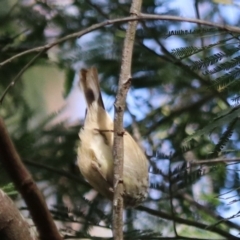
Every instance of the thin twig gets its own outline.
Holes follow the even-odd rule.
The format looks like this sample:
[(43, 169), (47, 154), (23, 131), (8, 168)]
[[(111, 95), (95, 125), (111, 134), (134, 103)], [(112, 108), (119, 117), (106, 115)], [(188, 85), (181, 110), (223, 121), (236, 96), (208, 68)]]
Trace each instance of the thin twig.
[[(199, 0), (195, 0), (194, 6), (196, 14), (197, 19), (201, 19), (199, 9)], [(201, 47), (203, 48), (204, 46), (204, 40), (202, 36), (203, 36), (202, 31), (200, 34)], [(201, 24), (198, 24), (198, 27), (201, 28)], [(204, 57), (205, 54), (204, 53), (206, 52), (203, 52), (203, 59)]]
[[(186, 112), (190, 111), (191, 109), (195, 109), (199, 108), (208, 101), (212, 98), (212, 95), (206, 95), (199, 100), (188, 105), (180, 107), (180, 108), (173, 109), (167, 116), (155, 122), (144, 131), (144, 135), (148, 135), (152, 132), (157, 128), (163, 124), (170, 121), (174, 116), (178, 116), (183, 113)], [(159, 110), (160, 109), (154, 109), (144, 120), (140, 120), (139, 122), (140, 124), (142, 123), (156, 114)]]
[(240, 226), (233, 222), (227, 220), (229, 219), (224, 218), (216, 213), (206, 206), (202, 205), (194, 200), (189, 194), (185, 193), (181, 194), (179, 194), (181, 198), (188, 202), (191, 206), (193, 205), (198, 209), (202, 211), (212, 217), (218, 220), (219, 221), (224, 221), (225, 224), (229, 227), (237, 229), (238, 231), (240, 230)]
[(219, 220), (219, 221), (213, 224), (209, 225), (206, 229), (210, 229), (214, 226), (216, 226), (222, 223), (223, 222), (236, 218), (240, 217), (239, 216), (239, 210), (237, 213), (227, 218)]
[(216, 158), (216, 159), (200, 160), (193, 161), (189, 161), (189, 164), (195, 166), (193, 165), (209, 164), (209, 165), (217, 163), (223, 163), (232, 162), (236, 162), (240, 161), (240, 158), (227, 159), (221, 158)]
[(154, 216), (159, 217), (164, 219), (173, 220), (173, 218), (176, 222), (187, 225), (188, 226), (192, 226), (196, 227), (200, 229), (206, 230), (217, 233), (218, 234), (226, 238), (227, 239), (235, 240), (239, 240), (239, 238), (216, 226), (214, 226), (210, 229), (207, 229), (209, 225), (195, 221), (190, 220), (178, 217), (179, 216), (175, 216), (173, 217), (172, 214), (169, 214), (165, 212), (158, 210), (151, 209), (143, 206), (140, 206), (136, 208), (136, 209)]
[(29, 61), (21, 70), (15, 77), (7, 87), (3, 93), (0, 99), (0, 105), (2, 104), (5, 97), (10, 88), (13, 87), (20, 78), (25, 71), (30, 67), (30, 65), (34, 63), (34, 61), (45, 51), (44, 49), (42, 50)]
[(92, 7), (100, 14), (106, 19), (109, 19), (109, 16), (105, 13), (104, 12), (101, 7), (96, 4), (95, 4), (91, 1), (90, 0), (86, 0), (87, 3)]
[(5, 22), (5, 25), (7, 21), (11, 14), (14, 10), (19, 4), (19, 2), (14, 3), (12, 6), (11, 6), (9, 10), (2, 20), (1, 22), (4, 24)]
[(140, 14), (139, 16), (139, 20), (161, 20), (176, 21), (180, 21), (193, 23), (200, 24), (208, 26), (217, 28), (223, 30), (231, 32), (240, 33), (240, 28), (228, 25), (224, 25), (203, 20), (200, 19), (188, 18), (181, 17), (168, 15), (147, 14)]
[[(134, 43), (137, 24), (137, 21), (133, 21), (128, 23), (128, 27), (126, 32), (126, 36), (124, 42), (122, 57), (120, 77), (119, 79), (118, 90), (115, 103), (114, 130), (113, 156), (114, 160), (114, 172), (113, 176), (114, 180), (114, 188), (113, 211), (113, 234), (114, 240), (122, 240), (123, 238), (123, 179), (123, 151), (124, 153), (123, 144), (123, 137), (124, 133), (123, 124), (123, 115), (126, 103), (126, 99), (127, 93), (130, 87), (131, 81), (131, 72), (132, 56)], [(138, 16), (141, 10), (142, 0), (133, 0), (130, 11), (131, 16)]]
[[(179, 237), (177, 230), (176, 222), (174, 216), (175, 216), (174, 212), (173, 199), (172, 184), (171, 175), (171, 164), (169, 164), (168, 174), (169, 182), (169, 189), (170, 205), (171, 212), (173, 219), (173, 226), (174, 232), (176, 237)], [(171, 162), (171, 159), (170, 160)]]
[(2, 118), (0, 118), (0, 153), (1, 157), (0, 159), (6, 171), (11, 178), (14, 184), (19, 191), (23, 197), (27, 205), (32, 217), (35, 224), (38, 230), (39, 234), (41, 240), (62, 240), (55, 225), (51, 215), (48, 209), (45, 201), (41, 193), (36, 184), (27, 170), (23, 164), (15, 148), (4, 124)]
[(197, 19), (180, 17), (177, 16), (165, 15), (143, 14), (139, 14), (138, 16), (132, 17), (126, 17), (109, 20), (99, 23), (93, 25), (83, 30), (68, 35), (55, 41), (55, 42), (27, 50), (16, 55), (0, 63), (0, 67), (14, 60), (15, 59), (30, 53), (34, 52), (38, 52), (42, 50), (47, 50), (53, 47), (54, 46), (66, 41), (74, 38), (78, 38), (88, 33), (108, 25), (110, 25), (118, 23), (122, 23), (130, 21), (143, 20), (159, 20), (176, 21), (180, 21), (193, 23), (200, 24), (212, 27), (215, 27), (219, 29), (235, 33), (240, 33), (240, 28), (228, 25), (223, 25), (207, 21)]
[(25, 164), (39, 169), (40, 168), (51, 172), (52, 173), (59, 174), (57, 175), (63, 176), (69, 179), (77, 182), (85, 186), (90, 187), (89, 183), (85, 181), (81, 178), (78, 176), (74, 175), (69, 172), (59, 169), (55, 168), (57, 167), (53, 167), (37, 162), (38, 161), (34, 161), (23, 159), (23, 161)]
[(225, 198), (221, 197), (232, 192), (238, 192), (240, 189), (240, 187), (236, 187), (238, 188), (234, 188), (228, 191), (217, 195), (216, 198), (225, 199), (227, 198)]

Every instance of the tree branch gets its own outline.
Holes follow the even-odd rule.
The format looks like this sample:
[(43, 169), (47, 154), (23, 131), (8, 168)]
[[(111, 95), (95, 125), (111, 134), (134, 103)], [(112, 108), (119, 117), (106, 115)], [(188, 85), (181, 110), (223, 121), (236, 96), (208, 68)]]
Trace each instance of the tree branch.
[(39, 234), (41, 240), (62, 240), (61, 236), (60, 236), (49, 211), (43, 197), (41, 193), (37, 187), (31, 176), (22, 163), (20, 158), (9, 136), (3, 121), (0, 117), (0, 152), (1, 160), (7, 172), (11, 178), (14, 184), (19, 191), (22, 195), (27, 205), (32, 217), (35, 224), (38, 230)]
[(0, 239), (3, 240), (31, 240), (35, 239), (36, 235), (35, 237), (31, 236), (30, 227), (23, 217), (22, 216), (17, 208), (12, 201), (7, 195), (7, 194), (0, 190)]
[(122, 23), (130, 21), (143, 20), (159, 20), (176, 21), (180, 21), (193, 23), (200, 24), (212, 27), (215, 27), (219, 29), (235, 33), (240, 33), (240, 28), (228, 25), (223, 25), (211, 22), (198, 19), (179, 17), (177, 16), (165, 15), (143, 14), (139, 14), (138, 16), (130, 17), (126, 17), (109, 20), (100, 23), (94, 24), (91, 26), (85, 29), (78, 32), (73, 33), (61, 38), (60, 38), (54, 42), (41, 46), (24, 51), (12, 57), (7, 59), (4, 61), (0, 63), (0, 67), (20, 57), (30, 53), (37, 52), (44, 50), (46, 50), (46, 51), (55, 46), (66, 41), (74, 38), (78, 38), (88, 33), (108, 25), (110, 25), (118, 23)]
[[(137, 25), (137, 21), (132, 21), (134, 22), (129, 22), (128, 27), (124, 41), (122, 57), (120, 77), (118, 85), (118, 90), (115, 103), (114, 130), (113, 156), (114, 160), (114, 188), (113, 211), (113, 235), (115, 240), (123, 240), (123, 200), (122, 196), (123, 192), (123, 158), (124, 154), (123, 139), (124, 132), (123, 125), (123, 116), (126, 103), (126, 99), (127, 93), (130, 87), (131, 81), (131, 72), (132, 56), (136, 29)], [(130, 11), (131, 17), (136, 16), (140, 13), (142, 2), (141, 0), (133, 0)]]
[(198, 19), (183, 18), (181, 17), (166, 15), (161, 15), (143, 14), (139, 13), (137, 16), (133, 14), (131, 17), (122, 18), (110, 20), (105, 21), (91, 26), (81, 31), (70, 34), (64, 37), (59, 39), (52, 43), (41, 46), (24, 51), (11, 57), (0, 63), (0, 68), (6, 64), (18, 58), (27, 54), (35, 52), (39, 52), (19, 73), (14, 79), (8, 86), (2, 95), (0, 99), (0, 105), (8, 91), (16, 82), (27, 68), (44, 52), (57, 45), (73, 38), (78, 38), (88, 33), (98, 29), (104, 26), (110, 25), (118, 23), (122, 23), (127, 21), (144, 20), (161, 20), (182, 21), (205, 25), (218, 28), (220, 29), (237, 33), (240, 33), (240, 28), (227, 25), (223, 26), (223, 25), (210, 22)]

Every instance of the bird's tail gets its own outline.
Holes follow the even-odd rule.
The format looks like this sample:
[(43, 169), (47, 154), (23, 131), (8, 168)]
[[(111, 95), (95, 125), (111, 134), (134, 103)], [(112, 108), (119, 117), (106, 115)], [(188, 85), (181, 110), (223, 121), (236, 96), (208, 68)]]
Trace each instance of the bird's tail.
[(101, 108), (105, 109), (104, 106), (100, 90), (100, 87), (98, 79), (98, 73), (96, 68), (94, 67), (92, 67), (88, 69), (82, 69), (80, 72), (80, 79), (79, 83), (82, 90), (84, 94), (86, 102), (87, 102), (88, 108), (95, 102), (97, 102), (98, 106), (103, 107)]

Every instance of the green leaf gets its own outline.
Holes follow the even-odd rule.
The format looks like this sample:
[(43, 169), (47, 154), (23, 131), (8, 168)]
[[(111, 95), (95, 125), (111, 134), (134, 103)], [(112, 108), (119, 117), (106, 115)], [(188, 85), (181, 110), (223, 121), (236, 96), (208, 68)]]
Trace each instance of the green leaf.
[(70, 92), (70, 91), (72, 87), (73, 82), (75, 74), (75, 71), (70, 68), (69, 67), (66, 71), (66, 74), (64, 88), (64, 98), (66, 98)]

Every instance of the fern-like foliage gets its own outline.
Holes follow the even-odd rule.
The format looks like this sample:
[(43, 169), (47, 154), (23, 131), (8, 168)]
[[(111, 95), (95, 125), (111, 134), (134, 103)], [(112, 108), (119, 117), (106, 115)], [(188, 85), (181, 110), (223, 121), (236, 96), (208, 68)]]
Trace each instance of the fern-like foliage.
[[(238, 129), (238, 124), (232, 124), (233, 120), (237, 119), (240, 113), (237, 106), (233, 108), (226, 107), (229, 100), (233, 98), (237, 105), (239, 100), (239, 40), (237, 34), (210, 28), (197, 29), (187, 30), (178, 30), (179, 23), (175, 21), (156, 21), (143, 19), (137, 29), (131, 69), (133, 80), (128, 102), (130, 111), (136, 114), (136, 127), (147, 152), (158, 149), (166, 154), (156, 154), (151, 160), (150, 173), (151, 184), (148, 199), (143, 204), (157, 212), (163, 210), (175, 220), (174, 213), (187, 220), (192, 219), (196, 211), (196, 206), (181, 200), (179, 196), (184, 191), (194, 196), (192, 183), (202, 183), (202, 176), (208, 175), (209, 183), (213, 183), (214, 187), (208, 197), (219, 194), (225, 183), (230, 179), (234, 186), (239, 186), (239, 179), (235, 176), (225, 176), (224, 165), (197, 166), (185, 161), (188, 151), (197, 159), (206, 159), (210, 152), (219, 153), (226, 144), (235, 150), (234, 155), (238, 158), (238, 148), (229, 139), (232, 132)], [(52, 117), (41, 121), (44, 117), (38, 115), (41, 107), (30, 109), (32, 99), (26, 100), (26, 89), (31, 92), (24, 77), (8, 92), (3, 105), (0, 106), (0, 114), (4, 119), (18, 152), (42, 191), (48, 203), (48, 198), (56, 200), (56, 204), (50, 208), (54, 218), (62, 227), (63, 236), (67, 239), (108, 239), (99, 237), (94, 237), (90, 234), (95, 226), (111, 231), (112, 214), (111, 203), (99, 195), (94, 195), (91, 202), (82, 197), (94, 192), (91, 186), (83, 179), (76, 163), (77, 155), (76, 149), (79, 144), (78, 134), (80, 126), (71, 127), (64, 123), (53, 125)], [(51, 43), (59, 38), (106, 20), (129, 15), (130, 1), (95, 1), (91, 0), (81, 1), (20, 1), (12, 8), (12, 1), (2, 0), (0, 4), (0, 62), (4, 61), (16, 54), (34, 47)], [(65, 72), (65, 98), (71, 91), (75, 71), (78, 66), (83, 67), (94, 66), (98, 68), (101, 81), (101, 90), (108, 95), (115, 95), (119, 77), (122, 49), (126, 23), (119, 23), (99, 29), (80, 39), (70, 39), (48, 52), (35, 62), (35, 68), (41, 67), (40, 71), (33, 73), (31, 81), (41, 81), (42, 68), (46, 66), (53, 67), (58, 71)], [(165, 237), (173, 233), (169, 218), (163, 219), (138, 209), (126, 209), (125, 214), (124, 231), (125, 239), (151, 239), (162, 238), (153, 232), (164, 229)], [(36, 53), (36, 52), (19, 57), (0, 68), (0, 91), (3, 92), (11, 81)], [(143, 1), (142, 12), (153, 14), (164, 8), (165, 14), (181, 15), (180, 10), (171, 8), (171, 1), (150, 1)], [(217, 129), (221, 134), (225, 126), (228, 126), (216, 146), (206, 137)], [(224, 220), (219, 237), (231, 239), (229, 228), (238, 230), (240, 228), (229, 226)], [(169, 52), (166, 35), (169, 29), (178, 29), (168, 33), (175, 38), (173, 50)], [(6, 186), (10, 181), (3, 168), (0, 164), (0, 178), (1, 186)], [(205, 1), (205, 14), (210, 20), (213, 15), (212, 1)], [(201, 130), (190, 138), (183, 152), (181, 148), (181, 141), (196, 129)], [(178, 235), (188, 232), (195, 237), (195, 227), (185, 225), (187, 230), (179, 228)], [(202, 220), (210, 225), (217, 219), (206, 213)], [(170, 201), (177, 207), (177, 211), (171, 211)], [(128, 115), (129, 130), (133, 133), (129, 115)], [(56, 75), (47, 76), (49, 83)], [(73, 104), (81, 107), (82, 103), (77, 101)], [(79, 228), (71, 229), (72, 224)], [(204, 207), (209, 206), (210, 199)]]
[(240, 96), (238, 95), (236, 96), (235, 96), (231, 99), (237, 106), (239, 104), (240, 100)]
[[(169, 168), (167, 172), (157, 166), (157, 162), (161, 161), (162, 160), (158, 160), (156, 161), (151, 161), (151, 169), (150, 173), (156, 176), (161, 176), (162, 180), (158, 182), (156, 181), (155, 181), (150, 184), (150, 188), (159, 190), (166, 194), (169, 194), (170, 192), (174, 193), (174, 196), (176, 196), (178, 192), (190, 186), (200, 180), (202, 176), (204, 176), (217, 171), (221, 166), (221, 164), (217, 164), (209, 166), (201, 166), (203, 165), (197, 166), (192, 166), (190, 161), (189, 163), (183, 162), (184, 163), (179, 162), (176, 167), (173, 167), (173, 169)], [(171, 161), (169, 158), (169, 162), (171, 163)]]
[(205, 167), (206, 166), (191, 167), (191, 163), (189, 164), (190, 166), (186, 166), (186, 163), (183, 163), (183, 164), (175, 168), (171, 173), (171, 177), (170, 181), (171, 185), (171, 192), (172, 190), (175, 194), (177, 190), (178, 191), (180, 191), (182, 189), (190, 186), (198, 181), (201, 177), (209, 174), (216, 171), (218, 169), (219, 165), (216, 164), (216, 165)]
[(203, 27), (201, 28), (192, 29), (188, 30), (189, 29), (183, 30), (184, 29), (178, 30), (173, 30), (168, 32), (168, 37), (173, 36), (181, 36), (185, 35), (187, 36), (191, 35), (195, 37), (198, 36), (202, 36), (203, 34), (205, 35), (209, 33), (214, 34), (223, 32), (225, 30), (220, 30), (216, 28), (211, 28)]
[(218, 156), (218, 155), (227, 143), (232, 135), (233, 133), (234, 128), (238, 120), (238, 118), (236, 118), (231, 122), (230, 123), (225, 131), (222, 135), (217, 144), (216, 144), (212, 155), (214, 156), (212, 157)]
[[(171, 54), (180, 59), (181, 60), (188, 58), (195, 54), (212, 49), (223, 44), (226, 44), (226, 42), (235, 38), (236, 37), (230, 37), (230, 38), (218, 41), (214, 43), (201, 47), (189, 46), (180, 48), (172, 49)], [(192, 70), (197, 70), (211, 65), (215, 63), (220, 61), (224, 56), (229, 56), (235, 53), (239, 50), (239, 47), (234, 47), (231, 49), (227, 49), (224, 53), (222, 52), (217, 53), (212, 55), (209, 57), (195, 61), (194, 60), (193, 65), (191, 65)]]
[(222, 60), (222, 59), (225, 55), (224, 53), (220, 52), (218, 53), (217, 53), (209, 57), (208, 57), (203, 60), (194, 61), (191, 67), (193, 71), (194, 70), (199, 70), (204, 68), (208, 68), (207, 67), (216, 63)]
[(233, 68), (234, 69), (229, 72), (228, 72), (214, 80), (213, 84), (210, 86), (213, 88), (217, 88), (219, 92), (220, 91), (225, 91), (227, 89), (231, 90), (236, 87), (239, 86), (240, 68), (238, 65), (237, 67)]
[(205, 75), (213, 74), (217, 73), (221, 71), (227, 71), (239, 65), (240, 61), (240, 56), (236, 57), (218, 65), (213, 69), (211, 70), (207, 70), (204, 72), (202, 73)]
[(172, 49), (171, 53), (176, 57), (180, 59), (182, 59), (190, 56), (194, 54), (202, 51), (202, 49), (197, 47), (191, 46), (187, 46), (189, 47), (184, 47), (180, 48)]

